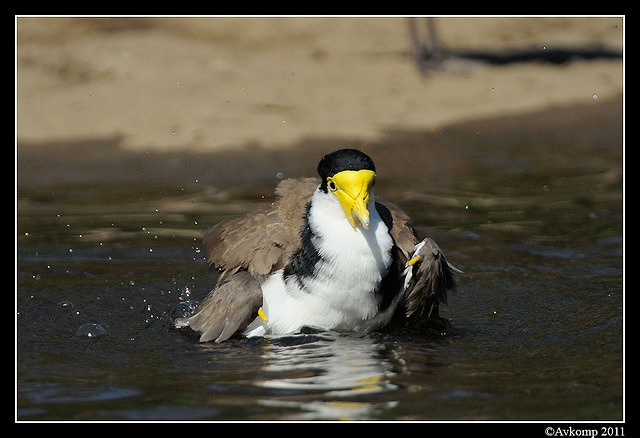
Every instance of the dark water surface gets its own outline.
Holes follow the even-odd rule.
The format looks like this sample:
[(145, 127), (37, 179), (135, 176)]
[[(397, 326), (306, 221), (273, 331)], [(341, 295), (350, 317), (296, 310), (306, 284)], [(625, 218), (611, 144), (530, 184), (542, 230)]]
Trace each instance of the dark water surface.
[[(48, 169), (36, 149), (23, 146), (18, 149), (17, 300), (17, 420), (623, 420), (623, 177), (621, 121), (618, 104), (602, 114), (548, 124), (540, 113), (535, 120), (487, 121), (430, 134), (390, 132), (389, 139), (369, 148), (380, 169), (376, 193), (396, 202), (411, 214), (420, 233), (432, 235), (450, 258), (464, 272), (442, 313), (453, 325), (448, 333), (375, 333), (362, 336), (312, 332), (267, 339), (238, 339), (220, 344), (198, 344), (193, 337), (173, 328), (172, 319), (191, 310), (213, 286), (216, 274), (207, 271), (200, 240), (201, 232), (224, 217), (269, 204), (277, 172), (312, 174), (317, 154), (307, 152), (314, 163), (292, 170), (273, 156), (262, 156), (266, 178), (233, 189), (196, 166), (181, 168), (163, 180), (136, 180), (130, 176), (93, 179), (88, 176), (60, 183), (56, 173), (68, 175), (74, 170)], [(144, 158), (137, 157), (141, 176), (151, 174), (163, 157), (145, 167)], [(122, 153), (117, 161), (102, 163), (107, 169), (132, 157)], [(238, 162), (238, 155), (215, 159)]]

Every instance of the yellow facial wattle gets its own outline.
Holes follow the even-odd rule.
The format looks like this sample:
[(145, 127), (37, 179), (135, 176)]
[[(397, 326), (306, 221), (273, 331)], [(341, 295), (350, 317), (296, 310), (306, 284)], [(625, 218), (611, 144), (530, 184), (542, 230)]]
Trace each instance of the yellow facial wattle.
[(368, 170), (361, 170), (357, 171), (347, 170), (336, 173), (333, 177), (327, 177), (327, 184), (329, 188), (337, 197), (348, 221), (354, 228), (360, 225), (365, 229), (369, 229), (369, 213), (368, 206), (371, 189), (375, 176), (375, 172)]

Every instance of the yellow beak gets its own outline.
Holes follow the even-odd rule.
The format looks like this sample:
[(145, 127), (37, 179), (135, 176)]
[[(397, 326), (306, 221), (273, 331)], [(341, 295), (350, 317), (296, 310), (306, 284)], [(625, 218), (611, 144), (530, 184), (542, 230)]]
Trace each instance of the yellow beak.
[(364, 170), (354, 171), (348, 170), (339, 172), (332, 177), (327, 178), (328, 188), (335, 194), (339, 201), (347, 219), (354, 228), (361, 224), (364, 229), (369, 229), (369, 214), (368, 205), (371, 189), (375, 176), (375, 172), (368, 170)]

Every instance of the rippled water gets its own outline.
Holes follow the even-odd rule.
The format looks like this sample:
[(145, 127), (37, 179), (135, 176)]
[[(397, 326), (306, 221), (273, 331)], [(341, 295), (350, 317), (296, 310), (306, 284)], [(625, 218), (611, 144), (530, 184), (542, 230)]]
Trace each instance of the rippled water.
[[(442, 314), (452, 322), (448, 333), (375, 333), (364, 336), (312, 332), (266, 339), (236, 339), (220, 344), (199, 344), (191, 334), (173, 328), (172, 319), (193, 309), (215, 282), (215, 273), (207, 272), (199, 239), (202, 231), (224, 217), (267, 204), (272, 184), (222, 196), (205, 183), (140, 187), (101, 183), (23, 189), (18, 192), (17, 277), (17, 419), (22, 420), (622, 420), (623, 410), (623, 283), (622, 168), (618, 144), (594, 151), (568, 156), (539, 161), (539, 146), (521, 149), (519, 160), (505, 158), (504, 150), (484, 148), (481, 161), (467, 154), (464, 178), (457, 174), (430, 185), (412, 181), (401, 186), (382, 179), (376, 190), (409, 210), (422, 234), (430, 233), (464, 274), (459, 276), (459, 290), (451, 294)], [(590, 166), (576, 166), (577, 160), (589, 160)], [(504, 161), (516, 161), (505, 170)]]

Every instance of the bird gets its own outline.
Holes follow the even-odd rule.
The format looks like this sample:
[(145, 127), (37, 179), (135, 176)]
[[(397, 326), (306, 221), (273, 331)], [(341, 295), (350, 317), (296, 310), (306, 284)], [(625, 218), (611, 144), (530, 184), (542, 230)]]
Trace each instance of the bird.
[(216, 284), (191, 316), (176, 319), (175, 327), (187, 327), (199, 334), (199, 342), (222, 342), (236, 335), (248, 337), (289, 334), (312, 328), (340, 333), (368, 333), (394, 326), (420, 326), (429, 321), (444, 320), (439, 315), (439, 305), (446, 302), (448, 290), (457, 288), (455, 274), (463, 272), (448, 262), (440, 247), (429, 236), (420, 241), (407, 213), (391, 202), (373, 195), (377, 168), (370, 156), (357, 149), (340, 149), (322, 156), (317, 167), (319, 179), (312, 177), (284, 179), (275, 188), (276, 200), (271, 206), (219, 222), (204, 233), (203, 241), (210, 267), (219, 271)]

